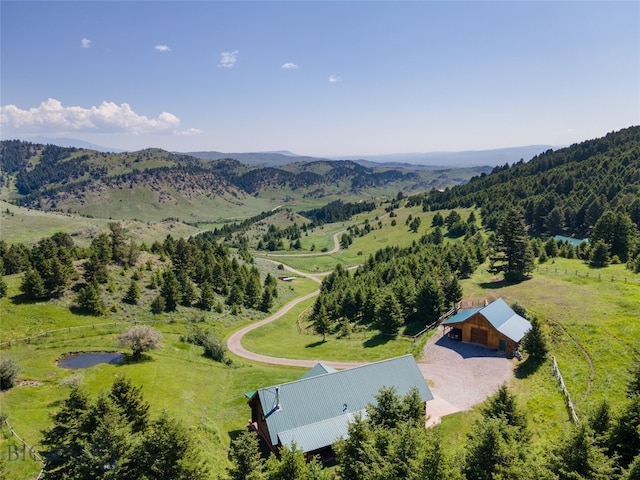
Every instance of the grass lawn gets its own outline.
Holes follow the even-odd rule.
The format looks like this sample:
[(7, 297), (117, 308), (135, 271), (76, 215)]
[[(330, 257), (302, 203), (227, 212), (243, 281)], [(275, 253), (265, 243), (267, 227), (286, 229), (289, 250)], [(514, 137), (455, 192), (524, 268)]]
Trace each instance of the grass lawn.
[[(194, 433), (212, 470), (221, 474), (227, 464), (227, 452), (231, 439), (243, 430), (250, 415), (244, 393), (269, 385), (297, 379), (304, 373), (304, 369), (245, 363), (240, 359), (233, 359), (232, 366), (225, 366), (202, 357), (202, 348), (180, 342), (178, 332), (185, 325), (159, 324), (157, 328), (163, 333), (163, 347), (146, 355), (142, 362), (117, 365), (104, 364), (77, 371), (83, 376), (83, 383), (90, 392), (95, 393), (109, 388), (116, 376), (125, 374), (136, 385), (142, 385), (145, 398), (151, 405), (153, 415), (164, 409), (182, 420)], [(9, 355), (17, 360), (23, 370), (19, 379), (37, 382), (36, 386), (17, 386), (1, 395), (0, 399), (3, 413), (18, 433), (31, 445), (38, 444), (41, 430), (49, 424), (49, 413), (55, 410), (59, 401), (67, 396), (68, 389), (60, 385), (60, 381), (72, 375), (72, 371), (56, 367), (56, 360), (69, 353), (83, 351), (121, 351), (114, 340), (118, 331), (102, 329), (89, 335), (67, 337), (62, 335), (52, 335), (28, 344), (15, 345), (3, 351), (3, 355)], [(28, 462), (12, 462), (8, 464), (10, 478), (36, 477)]]
[(288, 314), (273, 322), (258, 329), (252, 331), (243, 337), (242, 343), (244, 347), (251, 351), (265, 355), (299, 359), (315, 359), (325, 361), (375, 361), (402, 355), (413, 352), (415, 347), (414, 341), (406, 338), (379, 335), (375, 332), (360, 332), (352, 334), (350, 338), (338, 338), (328, 335), (323, 343), (322, 336), (312, 333), (306, 328), (301, 334), (298, 328), (298, 318), (304, 311), (312, 306), (315, 298), (298, 305)]
[(531, 313), (539, 317), (548, 336), (551, 352), (556, 358), (579, 415), (583, 414), (601, 399), (607, 398), (614, 407), (622, 401), (626, 386), (628, 366), (640, 350), (640, 325), (637, 321), (640, 316), (640, 283), (637, 275), (633, 275), (621, 265), (613, 265), (605, 269), (593, 270), (578, 260), (556, 259), (554, 264), (545, 266), (535, 271), (532, 278), (519, 284), (508, 285), (498, 282), (483, 270), (479, 270), (472, 278), (463, 282), (465, 297), (477, 300), (502, 297), (509, 303), (518, 302)]

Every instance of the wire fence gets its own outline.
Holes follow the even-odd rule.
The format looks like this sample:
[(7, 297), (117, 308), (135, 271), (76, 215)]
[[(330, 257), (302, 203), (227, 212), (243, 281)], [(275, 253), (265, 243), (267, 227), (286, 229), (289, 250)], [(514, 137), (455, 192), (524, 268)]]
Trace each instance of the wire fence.
[(580, 271), (576, 269), (572, 269), (552, 267), (543, 267), (539, 266), (535, 268), (537, 271), (551, 275), (558, 275), (577, 278), (583, 278), (604, 281), (627, 283), (640, 284), (640, 275), (634, 275), (630, 272), (629, 276), (623, 276), (610, 274), (605, 271)]
[[(28, 451), (29, 457), (36, 461), (40, 462), (44, 465), (44, 459), (36, 451), (34, 447), (29, 445), (22, 437), (20, 437), (6, 418), (2, 418), (4, 422), (13, 436), (23, 445), (21, 453), (18, 449), (14, 452), (16, 456), (22, 455), (25, 460)], [(44, 467), (43, 467), (37, 475), (36, 480), (40, 479), (44, 471)]]
[(122, 328), (141, 323), (157, 323), (153, 320), (143, 321), (137, 320), (133, 322), (123, 322), (125, 321), (93, 324), (87, 325), (73, 326), (48, 330), (29, 336), (21, 337), (0, 342), (0, 347), (9, 347), (15, 343), (35, 343), (39, 338), (49, 337), (65, 333), (69, 334), (78, 331), (83, 331), (87, 329), (97, 330), (106, 328), (110, 331), (120, 331)]

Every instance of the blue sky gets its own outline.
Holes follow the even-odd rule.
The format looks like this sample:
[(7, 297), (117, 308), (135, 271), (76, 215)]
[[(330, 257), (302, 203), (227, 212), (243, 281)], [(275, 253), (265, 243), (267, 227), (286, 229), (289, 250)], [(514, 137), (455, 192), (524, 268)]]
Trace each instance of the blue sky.
[(214, 150), (228, 152), (287, 150), (306, 155), (327, 156), (416, 152), (476, 150), (533, 144), (566, 145), (640, 123), (640, 2), (510, 2), (270, 1), (253, 2), (93, 1), (1, 1), (0, 125), (3, 138), (38, 136), (75, 138), (114, 148), (133, 149), (157, 147), (178, 151)]

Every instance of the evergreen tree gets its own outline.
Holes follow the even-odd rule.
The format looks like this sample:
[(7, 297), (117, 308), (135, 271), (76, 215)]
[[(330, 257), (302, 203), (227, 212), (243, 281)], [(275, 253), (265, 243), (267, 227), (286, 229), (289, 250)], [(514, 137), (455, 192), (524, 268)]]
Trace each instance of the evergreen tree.
[(20, 291), (30, 300), (39, 300), (47, 297), (47, 293), (45, 289), (44, 282), (38, 271), (34, 269), (28, 269), (22, 280), (20, 287)]
[(558, 480), (588, 479), (599, 480), (610, 480), (613, 475), (613, 466), (612, 461), (596, 444), (592, 430), (586, 423), (582, 422), (575, 425), (552, 452), (551, 461), (551, 471), (557, 475)]
[[(136, 480), (138, 476), (136, 471), (137, 467), (134, 458), (134, 447), (131, 435), (124, 418), (114, 405), (107, 398), (99, 397), (93, 410), (83, 419), (85, 424), (84, 431), (79, 443), (81, 448), (78, 457), (67, 459), (73, 466), (73, 474), (65, 478), (72, 480), (91, 479)], [(100, 413), (93, 419), (92, 413)]]
[(338, 470), (341, 480), (359, 480), (373, 478), (380, 478), (380, 468), (385, 459), (376, 448), (376, 436), (368, 421), (363, 419), (360, 415), (356, 415), (355, 420), (348, 425), (348, 437), (343, 440), (339, 440), (334, 446), (338, 462)]
[(325, 342), (326, 340), (326, 334), (329, 332), (332, 325), (332, 322), (327, 313), (326, 309), (322, 303), (312, 316), (313, 327), (315, 332), (320, 335), (322, 335), (322, 341)]
[(205, 281), (201, 286), (201, 291), (199, 303), (200, 308), (207, 311), (211, 310), (215, 304), (216, 298), (211, 284), (209, 281)]
[(133, 432), (143, 431), (146, 427), (148, 423), (149, 404), (143, 398), (141, 387), (134, 386), (130, 380), (122, 376), (116, 378), (110, 389), (109, 395), (116, 405), (121, 409), (130, 425)]
[(273, 304), (273, 297), (272, 290), (266, 287), (263, 291), (258, 308), (261, 311), (267, 313), (272, 308)]
[(173, 271), (169, 269), (163, 273), (163, 283), (160, 291), (165, 303), (165, 311), (172, 312), (176, 310), (182, 299), (181, 290), (182, 292), (181, 285)]
[(444, 311), (445, 299), (445, 295), (441, 285), (437, 280), (430, 276), (426, 276), (422, 280), (417, 289), (416, 304), (416, 311), (418, 317), (425, 320), (429, 323), (437, 321)]
[(160, 416), (150, 424), (144, 433), (141, 444), (141, 450), (142, 454), (140, 459), (142, 478), (150, 480), (203, 480), (208, 478), (206, 469), (200, 458), (200, 454), (194, 439), (188, 429), (175, 419), (170, 417), (166, 412), (162, 412)]
[(516, 478), (525, 457), (525, 445), (519, 437), (519, 428), (509, 425), (504, 418), (486, 418), (475, 422), (471, 431), (468, 435), (462, 472), (467, 480), (487, 480), (495, 478)]
[(259, 275), (256, 270), (255, 274), (252, 273), (247, 282), (245, 286), (243, 303), (246, 308), (252, 308), (258, 305), (262, 292), (261, 293), (262, 288), (260, 284)]
[(86, 433), (81, 430), (83, 418), (91, 407), (91, 400), (87, 393), (79, 387), (73, 387), (68, 398), (64, 400), (60, 410), (50, 415), (54, 424), (43, 432), (43, 437), (41, 444), (43, 448), (42, 453), (45, 463), (43, 469), (46, 480), (64, 480), (73, 478), (75, 467), (73, 460), (80, 457), (82, 447), (81, 443), (82, 437)]
[(234, 283), (231, 288), (231, 290), (227, 299), (227, 304), (231, 306), (239, 306), (243, 304), (244, 297), (244, 293), (242, 287), (239, 283)]
[(495, 237), (494, 251), (490, 258), (489, 272), (493, 274), (503, 273), (506, 282), (521, 281), (528, 277), (534, 269), (534, 257), (522, 214), (517, 209), (509, 209), (498, 224)]
[(245, 431), (232, 441), (230, 456), (231, 464), (227, 470), (229, 480), (264, 480), (264, 464), (260, 453), (257, 434)]
[(397, 334), (400, 328), (404, 323), (403, 313), (401, 306), (393, 292), (389, 291), (385, 294), (384, 294), (380, 303), (375, 310), (375, 314), (374, 323), (377, 329), (384, 333)]
[(277, 280), (274, 276), (269, 273), (268, 273), (264, 281), (264, 289), (266, 290), (270, 290), (273, 298), (277, 298), (278, 295), (277, 290)]
[(136, 305), (140, 296), (140, 289), (137, 282), (132, 279), (129, 287), (123, 299), (124, 302), (132, 305)]
[(305, 458), (304, 453), (294, 444), (290, 446), (286, 445), (281, 448), (279, 453), (280, 459), (274, 455), (270, 456), (267, 462), (265, 476), (266, 480), (330, 480), (328, 472), (322, 470), (319, 461), (315, 458), (308, 463)]
[(86, 285), (79, 290), (77, 297), (78, 306), (89, 314), (98, 316), (106, 314), (107, 308), (101, 297), (99, 288), (96, 283), (93, 282)]
[(179, 284), (179, 293), (180, 299), (179, 303), (184, 306), (188, 307), (197, 299), (197, 294), (193, 283), (189, 277), (184, 269), (178, 271), (178, 274), (176, 278)]
[(602, 240), (607, 246), (611, 256), (617, 256), (621, 262), (627, 262), (635, 234), (634, 224), (631, 219), (626, 213), (621, 212), (605, 211), (595, 224), (590, 236), (590, 242), (595, 243)]
[(109, 279), (109, 274), (107, 268), (107, 264), (101, 261), (96, 253), (92, 253), (88, 260), (87, 259), (83, 265), (84, 271), (84, 277), (88, 284), (93, 281), (102, 284), (106, 284)]
[(636, 395), (640, 395), (640, 357), (636, 356), (633, 360), (629, 368), (630, 377), (627, 383), (627, 397), (631, 398)]
[(452, 306), (462, 300), (463, 296), (463, 292), (461, 284), (456, 275), (451, 275), (444, 284), (443, 290), (446, 307)]
[(593, 267), (599, 268), (604, 267), (609, 264), (610, 260), (609, 250), (609, 246), (602, 240), (597, 240), (592, 246), (590, 250), (589, 257), (589, 265)]
[(534, 317), (530, 320), (531, 326), (530, 330), (526, 332), (522, 340), (521, 345), (524, 350), (534, 362), (541, 363), (546, 357), (548, 353), (548, 349), (546, 341), (540, 322), (537, 317)]
[(151, 311), (154, 315), (158, 315), (166, 310), (166, 306), (164, 298), (160, 295), (159, 295), (155, 297), (155, 298), (151, 303)]
[(640, 480), (640, 455), (637, 455), (627, 470), (623, 473), (622, 480)]
[(526, 415), (518, 408), (515, 395), (510, 393), (506, 384), (502, 384), (499, 388), (497, 392), (488, 398), (481, 410), (482, 415), (486, 418), (501, 418), (505, 420), (507, 424), (519, 428), (521, 435), (525, 432), (527, 424)]
[(609, 435), (609, 451), (617, 457), (618, 463), (622, 468), (627, 468), (636, 456), (640, 455), (640, 395), (636, 394), (630, 397), (612, 423)]

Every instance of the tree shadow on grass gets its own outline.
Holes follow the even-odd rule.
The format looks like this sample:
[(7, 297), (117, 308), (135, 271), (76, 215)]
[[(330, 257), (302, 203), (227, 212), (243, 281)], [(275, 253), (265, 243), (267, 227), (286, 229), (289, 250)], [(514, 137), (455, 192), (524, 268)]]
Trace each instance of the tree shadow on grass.
[(489, 289), (487, 290), (504, 288), (510, 286), (519, 284), (527, 281), (533, 277), (529, 276), (521, 280), (507, 280), (503, 277), (497, 277), (487, 282), (481, 282), (479, 285), (484, 289)]
[(516, 378), (521, 379), (526, 378), (533, 374), (545, 363), (544, 359), (540, 359), (529, 357), (525, 361), (520, 363), (515, 369), (514, 373)]
[(374, 336), (366, 340), (362, 345), (366, 348), (372, 348), (383, 345), (396, 338), (396, 335), (381, 333), (379, 333)]
[(139, 356), (135, 357), (131, 354), (124, 354), (124, 357), (122, 361), (116, 364), (119, 367), (130, 365), (143, 363), (150, 362), (154, 361), (153, 357), (147, 354), (143, 353)]
[(327, 342), (323, 340), (319, 340), (305, 345), (305, 348), (314, 348), (324, 344)]
[(10, 297), (10, 301), (15, 305), (29, 304), (33, 304), (45, 302), (49, 302), (53, 298), (57, 298), (48, 296), (36, 299), (32, 299), (27, 294), (21, 293)]
[(100, 315), (97, 315), (89, 310), (85, 308), (75, 305), (71, 305), (69, 308), (72, 313), (76, 315), (83, 316), (100, 318)]

